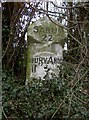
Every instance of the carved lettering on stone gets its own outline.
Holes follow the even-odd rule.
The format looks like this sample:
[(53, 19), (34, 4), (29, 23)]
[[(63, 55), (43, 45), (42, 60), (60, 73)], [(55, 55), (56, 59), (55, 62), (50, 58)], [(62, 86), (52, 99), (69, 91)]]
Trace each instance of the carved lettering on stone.
[(63, 43), (64, 45), (64, 40), (66, 37), (66, 33), (63, 28), (58, 26), (53, 23), (47, 18), (42, 18), (31, 25), (29, 26), (28, 31), (28, 43), (29, 41), (28, 50), (28, 55), (27, 62), (28, 60), (27, 69), (27, 79), (34, 78), (39, 78), (44, 79), (45, 75), (47, 74), (47, 70), (50, 70), (48, 71), (50, 79), (52, 78), (52, 74), (55, 74), (57, 77), (59, 73), (58, 65), (59, 67), (63, 59), (62, 48)]

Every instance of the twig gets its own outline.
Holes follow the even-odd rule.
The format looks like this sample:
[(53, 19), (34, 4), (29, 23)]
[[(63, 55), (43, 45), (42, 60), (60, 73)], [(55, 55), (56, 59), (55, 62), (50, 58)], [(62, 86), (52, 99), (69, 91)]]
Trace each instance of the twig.
[(60, 104), (59, 106), (52, 116), (50, 120), (52, 120), (58, 111), (61, 107), (65, 101), (65, 97), (64, 99)]
[(80, 42), (78, 41), (80, 40), (76, 39), (68, 30), (68, 34), (78, 43), (82, 46), (84, 45)]
[(71, 88), (71, 93), (69, 105), (68, 110), (68, 119), (70, 115), (71, 106), (72, 100), (73, 95), (72, 90)]
[(75, 83), (72, 88), (73, 89), (80, 80), (89, 72), (87, 70)]
[(63, 9), (71, 9), (85, 7), (81, 5), (79, 6), (75, 6), (69, 7), (59, 6), (54, 3), (55, 2), (51, 2), (55, 7)]
[(82, 46), (84, 45), (80, 42), (79, 41), (78, 39), (77, 39), (70, 33), (68, 28), (62, 25), (58, 24), (51, 19), (48, 14), (46, 14), (50, 20), (52, 22), (56, 25), (67, 30), (68, 34), (78, 43)]
[(77, 97), (74, 93), (73, 95), (74, 97), (83, 103), (86, 104), (86, 102)]
[(6, 119), (7, 120), (8, 120), (8, 118), (6, 114), (2, 108), (2, 111)]
[[(48, 9), (48, 13), (47, 10), (45, 10), (41, 8), (40, 9), (36, 8), (35, 7), (36, 11), (40, 11), (38, 12), (49, 14), (47, 15), (58, 17), (57, 15), (57, 13), (59, 15), (60, 14), (64, 15), (62, 16), (59, 17), (64, 19), (67, 21), (75, 24), (80, 23), (89, 23), (88, 19), (87, 21), (77, 21), (73, 20), (75, 21), (69, 20), (65, 17), (68, 16), (63, 13), (50, 11)], [(54, 14), (56, 14), (56, 15), (53, 15)], [(41, 11), (42, 11), (43, 12), (41, 12)], [(52, 13), (52, 14), (51, 14), (51, 13)]]

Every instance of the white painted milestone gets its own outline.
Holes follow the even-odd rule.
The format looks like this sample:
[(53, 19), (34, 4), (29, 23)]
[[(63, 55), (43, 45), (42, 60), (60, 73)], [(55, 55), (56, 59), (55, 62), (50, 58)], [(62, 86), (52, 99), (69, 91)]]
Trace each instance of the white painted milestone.
[(53, 73), (56, 76), (58, 76), (59, 72), (59, 69), (58, 69), (63, 59), (62, 48), (63, 45), (65, 41), (66, 35), (66, 34), (65, 30), (61, 27), (60, 27), (52, 22), (46, 17), (40, 19), (31, 25), (29, 26), (27, 36), (28, 34), (28, 40), (29, 44), (28, 47), (27, 70), (27, 80), (34, 78), (41, 79), (45, 79), (46, 74), (48, 74), (48, 75), (51, 80)]

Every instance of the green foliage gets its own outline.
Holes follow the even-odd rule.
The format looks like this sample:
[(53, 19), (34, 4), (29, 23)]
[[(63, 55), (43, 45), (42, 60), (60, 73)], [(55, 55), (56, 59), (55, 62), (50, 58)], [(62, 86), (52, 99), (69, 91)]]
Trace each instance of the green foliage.
[[(47, 75), (45, 79), (46, 80), (37, 79), (39, 80), (35, 79), (31, 80), (28, 85), (24, 85), (24, 81), (22, 79), (18, 81), (18, 80), (13, 79), (11, 75), (12, 74), (4, 73), (3, 78), (3, 108), (7, 118), (12, 118), (12, 120), (15, 118), (17, 119), (15, 120), (25, 120), (23, 119), (32, 120), (46, 120), (65, 119), (79, 119), (88, 120), (89, 118), (88, 105), (87, 107), (89, 97), (85, 87), (87, 83), (87, 79), (86, 79), (88, 71), (88, 67), (86, 70), (83, 66), (80, 71), (79, 69), (80, 78), (77, 78), (76, 72), (75, 72), (73, 67), (67, 63), (63, 63), (63, 64), (59, 69), (59, 75), (58, 79), (57, 77), (53, 75), (52, 79), (49, 79)], [(3, 118), (3, 120), (5, 119), (5, 115)]]
[[(36, 8), (36, 3), (32, 4), (28, 8), (24, 7), (23, 11), (20, 13), (15, 10), (17, 9), (14, 9), (16, 13), (17, 14), (11, 14), (12, 16), (13, 17), (9, 18), (10, 16), (9, 12), (13, 13), (12, 12), (12, 7), (14, 7), (18, 9), (18, 6), (13, 6), (12, 2), (11, 4), (10, 4), (6, 2), (7, 5), (3, 6), (2, 35), (3, 40), (2, 42), (3, 46), (2, 50), (4, 54), (6, 47), (9, 44), (9, 46), (6, 54), (3, 60), (3, 68), (7, 71), (3, 71), (3, 87), (2, 85), (3, 91), (2, 89), (3, 97), (3, 116), (2, 120), (58, 120), (72, 120), (76, 119), (87, 120), (89, 119), (89, 104), (88, 106), (89, 97), (88, 92), (89, 94), (89, 87), (88, 82), (89, 84), (89, 60), (88, 56), (89, 50), (89, 39), (88, 41), (89, 36), (88, 34), (89, 32), (88, 28), (89, 24), (87, 22), (89, 19), (88, 3), (79, 3), (79, 7), (76, 3), (73, 4), (64, 2), (64, 8), (63, 10), (59, 8), (59, 9), (55, 6), (52, 7), (58, 10), (58, 18), (60, 22), (68, 26), (66, 26), (69, 30), (70, 34), (68, 35), (67, 42), (67, 50), (64, 55), (64, 60), (68, 62), (63, 62), (62, 66), (59, 67), (59, 78), (52, 74), (52, 79), (49, 79), (48, 73), (46, 74), (45, 79), (45, 80), (38, 79), (34, 79), (28, 82), (30, 83), (26, 87), (25, 83), (26, 65), (26, 53), (27, 43), (24, 39), (24, 36), (30, 20), (34, 15), (35, 20), (38, 15), (41, 11), (36, 12), (36, 14), (34, 12), (34, 8)], [(16, 23), (15, 25), (14, 22), (15, 18), (12, 23), (13, 23), (11, 27), (10, 24), (11, 18), (18, 16), (19, 13), (23, 19), (18, 19)], [(55, 12), (53, 11), (48, 11), (49, 15), (49, 17), (54, 16), (57, 20), (56, 14), (57, 16), (56, 10), (54, 15), (50, 13)], [(13, 33), (13, 37), (11, 36), (10, 31), (11, 30), (16, 31), (11, 33)], [(66, 5), (72, 8), (70, 9), (65, 9)], [(7, 69), (7, 68), (8, 63), (10, 68)], [(27, 21), (27, 23), (26, 27), (22, 27), (26, 24)], [(40, 5), (39, 8), (42, 8), (42, 5)], [(26, 15), (26, 19), (25, 17), (23, 18), (24, 15)], [(10, 44), (8, 42), (10, 38)], [(9, 11), (9, 7), (11, 11)], [(30, 15), (30, 11), (32, 11), (31, 13)], [(67, 19), (68, 17), (68, 21), (67, 23)], [(26, 9), (29, 8), (28, 10)], [(66, 63), (69, 62), (71, 63)]]

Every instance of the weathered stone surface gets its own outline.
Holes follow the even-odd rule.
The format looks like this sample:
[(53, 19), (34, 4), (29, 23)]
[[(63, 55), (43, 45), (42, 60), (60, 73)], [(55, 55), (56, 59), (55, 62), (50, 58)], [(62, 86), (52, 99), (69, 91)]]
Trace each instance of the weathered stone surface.
[(60, 25), (58, 26), (52, 22), (46, 17), (43, 18), (42, 18), (31, 25), (29, 26), (28, 31), (28, 39), (29, 43), (43, 43), (41, 44), (45, 43), (44, 44), (46, 43), (47, 45), (47, 42), (55, 43), (59, 43), (59, 44), (63, 45), (65, 41), (64, 40), (66, 37), (66, 31), (60, 26), (63, 26), (56, 21), (54, 22)]
[(44, 79), (44, 78), (47, 73), (47, 69), (48, 71), (49, 77), (51, 80), (52, 74), (55, 74), (57, 77), (59, 72), (58, 67), (60, 64), (63, 58), (62, 51), (62, 47), (65, 41), (66, 35), (66, 33), (63, 28), (56, 25), (47, 18), (42, 18), (31, 25), (29, 26), (28, 31), (28, 43), (29, 41), (28, 50), (27, 71), (27, 79), (34, 78), (39, 78)]

